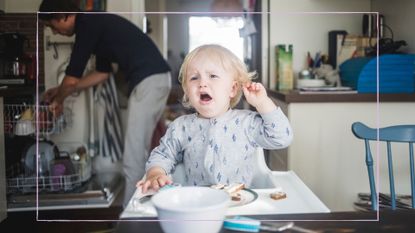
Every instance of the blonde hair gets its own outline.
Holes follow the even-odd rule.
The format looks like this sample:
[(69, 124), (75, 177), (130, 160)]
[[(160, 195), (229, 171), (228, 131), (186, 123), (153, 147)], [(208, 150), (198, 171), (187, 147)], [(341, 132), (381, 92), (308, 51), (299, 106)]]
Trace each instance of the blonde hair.
[[(234, 54), (231, 51), (224, 47), (216, 44), (207, 44), (196, 48), (192, 51), (186, 56), (180, 69), (178, 78), (184, 91), (187, 83), (185, 78), (188, 72), (188, 67), (191, 62), (195, 57), (200, 56), (208, 56), (217, 59), (225, 70), (233, 73), (233, 77), (237, 84), (237, 94), (231, 99), (230, 104), (231, 108), (235, 107), (239, 102), (242, 95), (242, 84), (249, 82), (256, 77), (256, 72), (248, 72), (246, 65)], [(181, 103), (186, 107), (191, 107), (189, 100), (185, 92)]]

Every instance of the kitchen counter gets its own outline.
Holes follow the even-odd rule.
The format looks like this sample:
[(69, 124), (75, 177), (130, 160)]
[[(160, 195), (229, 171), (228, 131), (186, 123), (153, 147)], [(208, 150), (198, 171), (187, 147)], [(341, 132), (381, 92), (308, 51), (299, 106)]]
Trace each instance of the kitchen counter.
[[(268, 90), (269, 96), (282, 110), (287, 116), (291, 124), (294, 137), (292, 142), (288, 149), (269, 151), (269, 162), (271, 170), (293, 170), (300, 178), (318, 197), (331, 211), (349, 211), (354, 210), (354, 203), (359, 192), (369, 192), (367, 173), (364, 161), (364, 143), (356, 138), (351, 131), (351, 125), (355, 122), (361, 122), (373, 127), (383, 127), (402, 124), (414, 124), (413, 117), (415, 113), (415, 93), (409, 94), (379, 94), (379, 105), (377, 101), (377, 94), (339, 93), (333, 94), (320, 92), (316, 93), (312, 92), (302, 93), (298, 91), (276, 91)], [(403, 173), (395, 177), (395, 181), (402, 185), (398, 192), (403, 194), (410, 189), (405, 181), (405, 174)], [(385, 158), (378, 161), (380, 169), (379, 177), (387, 177), (387, 167)], [(407, 160), (399, 159), (393, 165), (397, 167), (405, 166)], [(399, 147), (396, 154), (407, 154), (407, 150)], [(387, 187), (382, 185), (378, 188), (383, 192), (389, 192)], [(379, 153), (379, 159), (384, 157), (383, 151)]]
[[(343, 92), (335, 93), (327, 93), (321, 92), (302, 94), (297, 90), (286, 91), (282, 91), (268, 90), (268, 94), (273, 98), (277, 99), (286, 103), (305, 103), (328, 102), (377, 102), (377, 96), (375, 93), (371, 94), (365, 93), (347, 93)], [(379, 94), (379, 102), (415, 102), (415, 93), (401, 93), (397, 94)]]

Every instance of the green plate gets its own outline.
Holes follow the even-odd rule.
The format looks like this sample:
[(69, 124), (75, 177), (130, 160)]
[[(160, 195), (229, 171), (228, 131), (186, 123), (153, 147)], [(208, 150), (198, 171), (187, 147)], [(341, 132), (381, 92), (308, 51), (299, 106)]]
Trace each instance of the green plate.
[(252, 189), (248, 189), (246, 188), (238, 192), (241, 194), (241, 200), (237, 201), (231, 201), (230, 207), (236, 207), (246, 205), (253, 202), (258, 198), (258, 194), (254, 191)]

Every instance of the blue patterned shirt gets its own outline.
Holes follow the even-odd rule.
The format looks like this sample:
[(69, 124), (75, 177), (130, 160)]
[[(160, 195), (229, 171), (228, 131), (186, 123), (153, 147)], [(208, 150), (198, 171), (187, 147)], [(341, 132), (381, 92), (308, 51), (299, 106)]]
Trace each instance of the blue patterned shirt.
[(262, 114), (248, 110), (230, 110), (218, 118), (207, 119), (198, 117), (197, 113), (182, 116), (173, 121), (169, 126), (166, 133), (160, 140), (160, 145), (152, 151), (146, 165), (147, 172), (152, 166), (158, 166), (162, 168), (169, 174), (173, 172), (176, 164), (184, 163), (186, 185), (208, 185), (220, 183), (227, 184), (239, 182), (249, 187), (253, 175), (254, 157), (257, 147), (268, 149), (279, 149), (287, 147), (292, 141), (293, 135), (289, 121), (281, 110), (277, 108), (273, 112)]

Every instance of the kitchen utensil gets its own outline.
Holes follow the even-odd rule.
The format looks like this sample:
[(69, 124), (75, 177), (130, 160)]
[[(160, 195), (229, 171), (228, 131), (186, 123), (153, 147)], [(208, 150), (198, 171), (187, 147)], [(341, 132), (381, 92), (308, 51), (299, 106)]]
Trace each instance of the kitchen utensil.
[(314, 77), (313, 73), (308, 69), (307, 69), (300, 71), (299, 75), (299, 79), (313, 79)]
[(72, 188), (72, 183), (78, 181), (76, 180), (80, 177), (75, 175), (75, 168), (68, 154), (67, 156), (56, 158), (53, 160), (51, 160), (50, 167), (50, 175), (51, 173), (50, 181), (52, 185), (52, 189), (55, 191), (59, 191), (64, 190), (64, 191), (69, 190)]
[(38, 121), (39, 131), (42, 132), (50, 132), (53, 128), (53, 116), (52, 112), (49, 111), (49, 107), (48, 103), (42, 102), (41, 102), (38, 108)]
[[(143, 203), (151, 199), (151, 197), (157, 192), (148, 191), (147, 193), (142, 195), (140, 198), (136, 198), (138, 202), (142, 204)], [(181, 187), (181, 184), (176, 183), (172, 183), (164, 186), (159, 189), (159, 191), (162, 191), (170, 189), (170, 188)]]
[(35, 133), (35, 128), (33, 124), (33, 121), (29, 120), (18, 120), (14, 129), (15, 136), (16, 135), (20, 136), (29, 135)]
[[(134, 195), (132, 199), (132, 205), (133, 209), (137, 211), (144, 210), (143, 205), (145, 203), (151, 199), (156, 192), (151, 189), (147, 191), (147, 192), (143, 194), (141, 191), (141, 187), (140, 187), (138, 188), (137, 189), (137, 195)], [(159, 191), (161, 191), (176, 187), (181, 187), (181, 184), (177, 183), (173, 183), (173, 184), (166, 185), (159, 189)]]
[(269, 232), (281, 232), (285, 230), (290, 229), (291, 231), (307, 233), (316, 233), (316, 231), (307, 229), (300, 227), (294, 225), (294, 222), (275, 222), (263, 224), (258, 220), (251, 218), (240, 216), (234, 216), (236, 217), (229, 218), (224, 220), (223, 227), (228, 230), (248, 232), (258, 232), (262, 230)]
[(305, 87), (321, 87), (326, 86), (325, 81), (326, 80), (320, 79), (298, 79), (297, 82), (297, 89), (299, 89)]
[(222, 190), (218, 190), (207, 187), (193, 187), (183, 187), (171, 188), (156, 194), (151, 199), (156, 209), (160, 225), (165, 233), (192, 233), (196, 232), (201, 233), (215, 233), (219, 232), (222, 226), (225, 215), (230, 202), (230, 197), (228, 193)]
[(38, 142), (38, 165), (36, 168), (36, 143), (34, 143), (25, 150), (23, 151), (22, 158), (22, 162), (24, 165), (25, 173), (25, 177), (36, 176), (36, 169), (38, 169), (38, 176), (49, 176), (50, 172), (50, 168), (49, 166), (52, 160), (59, 158), (59, 151), (57, 147), (54, 143), (50, 141), (45, 140)]

